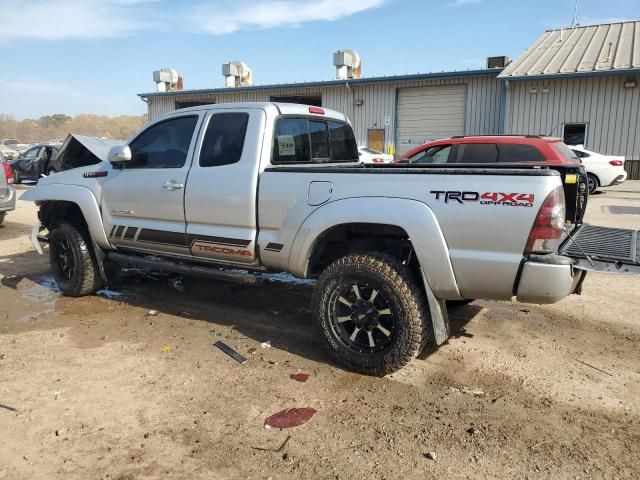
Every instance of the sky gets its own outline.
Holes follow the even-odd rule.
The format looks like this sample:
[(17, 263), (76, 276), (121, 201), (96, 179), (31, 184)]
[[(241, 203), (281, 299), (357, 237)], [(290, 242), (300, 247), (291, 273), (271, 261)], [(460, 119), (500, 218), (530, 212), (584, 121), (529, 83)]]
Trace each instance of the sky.
[[(163, 67), (175, 68), (183, 77), (186, 89), (223, 87), (221, 64), (240, 59), (251, 67), (255, 84), (327, 80), (335, 77), (331, 54), (338, 49), (351, 48), (363, 58), (363, 76), (374, 76), (483, 68), (487, 56), (507, 55), (514, 59), (546, 30), (570, 25), (574, 14), (575, 0), (209, 0), (0, 0), (0, 113), (11, 114), (20, 119), (58, 113), (68, 114), (91, 113), (110, 115), (146, 113), (146, 106), (136, 94), (155, 90), (151, 72)], [(640, 19), (640, 0), (580, 0), (577, 18), (581, 24)]]

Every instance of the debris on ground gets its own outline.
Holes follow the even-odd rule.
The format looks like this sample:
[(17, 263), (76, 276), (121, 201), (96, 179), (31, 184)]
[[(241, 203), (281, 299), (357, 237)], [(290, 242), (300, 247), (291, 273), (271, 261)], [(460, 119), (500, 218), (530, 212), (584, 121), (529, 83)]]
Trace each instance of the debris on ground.
[(171, 352), (172, 348), (171, 345), (167, 344), (164, 344), (161, 349), (161, 350), (163, 353), (167, 353)]
[(8, 410), (8, 411), (17, 412), (17, 409), (13, 407), (7, 405), (1, 404), (0, 403), (0, 408)]
[(309, 374), (303, 373), (298, 373), (294, 374), (290, 374), (290, 378), (296, 381), (304, 383), (305, 382), (306, 382), (309, 377)]
[(485, 394), (483, 390), (477, 389), (472, 389), (465, 387), (459, 388), (453, 387), (449, 387), (449, 390), (455, 393), (460, 394), (462, 393), (472, 395), (477, 397), (484, 396)]
[(257, 349), (254, 347), (252, 347), (247, 350), (247, 353), (253, 355), (256, 351)]
[(596, 370), (609, 376), (613, 376), (614, 375), (610, 373), (601, 369), (590, 364), (580, 360), (576, 358), (574, 358), (574, 360), (584, 365)]
[(317, 411), (315, 409), (308, 407), (301, 408), (292, 408), (281, 411), (267, 418), (264, 423), (265, 428), (281, 428), (279, 429), (296, 427), (304, 424), (312, 418)]
[(429, 452), (425, 453), (424, 452), (423, 456), (428, 459), (436, 461), (436, 452), (432, 451)]
[(148, 314), (146, 315), (151, 316), (156, 316), (160, 313), (159, 312), (158, 310), (149, 310)]
[(256, 447), (250, 447), (256, 450), (274, 452), (274, 453), (278, 453), (282, 452), (292, 437), (291, 435), (288, 435), (279, 448), (275, 449), (274, 448)]
[(249, 359), (247, 359), (240, 354), (222, 341), (218, 341), (213, 344), (225, 353), (243, 365), (247, 363)]
[(267, 349), (271, 348), (271, 344), (270, 341), (267, 341), (260, 344), (263, 349)]

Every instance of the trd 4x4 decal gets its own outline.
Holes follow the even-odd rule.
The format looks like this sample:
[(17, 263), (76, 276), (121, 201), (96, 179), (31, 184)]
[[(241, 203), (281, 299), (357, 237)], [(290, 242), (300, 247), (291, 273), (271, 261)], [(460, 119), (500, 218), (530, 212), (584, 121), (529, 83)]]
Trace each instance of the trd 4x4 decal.
[(534, 194), (495, 192), (483, 192), (485, 193), (466, 191), (429, 191), (434, 195), (436, 200), (443, 200), (445, 203), (456, 202), (463, 204), (467, 202), (478, 202), (482, 205), (495, 205), (514, 206), (533, 207), (534, 199)]

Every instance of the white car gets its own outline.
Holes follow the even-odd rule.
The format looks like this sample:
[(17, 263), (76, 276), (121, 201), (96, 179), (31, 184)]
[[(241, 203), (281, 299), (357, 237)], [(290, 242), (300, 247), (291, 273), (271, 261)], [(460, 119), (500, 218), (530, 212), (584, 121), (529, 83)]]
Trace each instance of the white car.
[(600, 154), (586, 149), (581, 145), (576, 145), (570, 147), (585, 167), (588, 175), (589, 189), (590, 194), (594, 193), (599, 187), (604, 187), (621, 184), (627, 179), (627, 173), (624, 168), (625, 156), (609, 156)]
[(361, 145), (358, 149), (360, 157), (360, 162), (366, 164), (380, 164), (391, 163), (393, 160), (393, 156)]

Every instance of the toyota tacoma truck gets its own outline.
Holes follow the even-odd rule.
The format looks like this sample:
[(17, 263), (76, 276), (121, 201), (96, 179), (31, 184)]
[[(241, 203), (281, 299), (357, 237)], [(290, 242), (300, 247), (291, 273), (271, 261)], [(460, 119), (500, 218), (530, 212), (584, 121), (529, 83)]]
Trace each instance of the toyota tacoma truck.
[(90, 295), (108, 281), (114, 265), (125, 264), (250, 283), (257, 272), (285, 271), (299, 277), (316, 279), (311, 309), (328, 348), (338, 362), (352, 370), (379, 375), (393, 372), (410, 362), (429, 341), (441, 346), (450, 335), (446, 303), (474, 299), (518, 300), (522, 302), (553, 303), (579, 290), (588, 270), (631, 273), (640, 271), (637, 231), (581, 225), (583, 202), (573, 195), (569, 223), (565, 214), (565, 189), (576, 186), (577, 174), (533, 165), (361, 165), (352, 128), (344, 114), (317, 107), (272, 103), (240, 103), (202, 106), (178, 110), (153, 121), (124, 145), (112, 147), (107, 162), (72, 169), (40, 180), (22, 199), (37, 202), (40, 222), (31, 233), (36, 249), (48, 242), (51, 267), (62, 294), (73, 296)]

